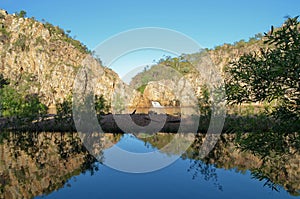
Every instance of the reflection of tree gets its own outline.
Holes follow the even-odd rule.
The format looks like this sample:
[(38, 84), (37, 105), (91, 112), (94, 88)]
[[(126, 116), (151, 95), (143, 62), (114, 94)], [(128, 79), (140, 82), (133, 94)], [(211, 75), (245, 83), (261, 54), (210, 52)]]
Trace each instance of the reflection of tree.
[[(190, 148), (183, 154), (182, 155), (182, 159), (190, 159), (191, 163), (191, 165), (188, 170), (188, 172), (193, 172), (193, 179), (195, 179), (200, 176), (198, 175), (201, 174), (201, 175), (205, 181), (209, 181), (213, 183), (218, 189), (222, 191), (222, 186), (218, 183), (218, 179), (215, 166), (214, 166), (199, 159), (200, 155), (199, 153), (200, 151), (200, 147), (202, 143), (202, 141), (205, 135), (201, 134), (197, 134), (194, 142)], [(167, 145), (174, 139), (179, 135), (167, 133), (158, 133), (151, 136), (141, 138), (145, 143), (146, 144), (150, 143), (152, 147), (154, 147), (161, 150), (161, 152), (173, 155), (179, 155), (183, 152), (182, 151), (177, 149), (178, 146), (172, 144), (173, 148), (168, 147)], [(185, 134), (186, 139), (194, 139), (194, 137), (189, 138), (189, 134)]]
[(261, 181), (265, 181), (263, 186), (266, 186), (273, 190), (278, 191), (279, 191), (278, 185), (279, 187), (279, 185), (273, 182), (269, 179), (268, 174), (267, 176), (264, 172), (263, 173), (261, 169), (255, 169), (250, 172), (252, 172), (252, 176), (253, 178), (258, 180)]
[(44, 194), (48, 194), (64, 186), (72, 176), (78, 175), (83, 172), (89, 172), (92, 174), (98, 170), (95, 158), (89, 154), (85, 148), (81, 143), (80, 139), (76, 133), (25, 133), (20, 132), (16, 133), (1, 133), (0, 152), (1, 156), (0, 173), (0, 198), (4, 197), (5, 198), (31, 198), (38, 195)]
[(193, 172), (193, 179), (197, 179), (195, 178), (200, 177), (199, 174), (201, 174), (201, 176), (205, 181), (209, 181), (213, 182), (214, 186), (221, 191), (223, 191), (223, 187), (222, 186), (218, 181), (218, 177), (216, 171), (216, 166), (210, 163), (208, 158), (202, 158), (201, 147), (203, 143), (205, 136), (204, 134), (199, 133), (195, 136), (195, 140), (189, 149), (182, 156), (183, 159), (191, 159), (191, 165), (189, 169), (188, 168), (188, 172)]
[(189, 167), (188, 172), (193, 172), (193, 177), (191, 178), (196, 179), (201, 173), (201, 175), (205, 181), (209, 181), (213, 182), (214, 186), (220, 190), (220, 191), (224, 191), (223, 190), (222, 184), (218, 183), (218, 177), (216, 172), (216, 168), (212, 165), (211, 164), (205, 163), (200, 160), (193, 160), (192, 159), (190, 169)]
[(264, 182), (264, 186), (270, 187), (273, 190), (277, 190), (278, 192), (279, 185), (283, 186), (291, 195), (299, 195), (300, 186), (299, 185), (299, 180), (298, 176), (300, 175), (299, 166), (299, 156), (300, 138), (299, 133), (286, 133), (284, 134), (280, 132), (266, 132), (262, 133), (248, 134), (242, 136), (237, 141), (238, 147), (245, 151), (254, 154), (261, 159), (262, 163), (261, 163), (260, 167), (251, 170), (253, 178), (257, 179)]
[(253, 178), (264, 182), (264, 186), (268, 187), (275, 191), (282, 187), (292, 195), (299, 195), (300, 181), (298, 176), (300, 175), (299, 162), (300, 155), (299, 152), (299, 134), (296, 133), (283, 135), (282, 133), (257, 133), (255, 134), (246, 134), (242, 135), (232, 134), (222, 134), (218, 142), (213, 149), (205, 158), (201, 158), (200, 150), (205, 136), (204, 134), (197, 134), (194, 142), (188, 150), (181, 157), (185, 159), (191, 159), (192, 163), (190, 171), (194, 171), (194, 176), (201, 174), (204, 178), (216, 181), (218, 180), (214, 176), (214, 168), (233, 169), (237, 172), (245, 173), (246, 171), (250, 171)]

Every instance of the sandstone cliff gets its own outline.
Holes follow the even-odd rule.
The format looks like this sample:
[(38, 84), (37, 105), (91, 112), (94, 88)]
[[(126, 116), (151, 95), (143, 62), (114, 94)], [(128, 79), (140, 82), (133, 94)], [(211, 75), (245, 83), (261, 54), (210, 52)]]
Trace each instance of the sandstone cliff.
[[(175, 94), (170, 92), (174, 87), (178, 85), (179, 80), (185, 79), (189, 84), (184, 85), (186, 90), (190, 85), (193, 90), (193, 95), (197, 98), (203, 98), (203, 90), (202, 88), (204, 84), (209, 84), (217, 80), (216, 72), (218, 72), (223, 79), (225, 78), (224, 70), (231, 62), (237, 60), (242, 54), (253, 52), (260, 52), (260, 48), (266, 48), (267, 46), (263, 42), (262, 34), (258, 34), (247, 42), (242, 40), (233, 44), (226, 44), (216, 47), (213, 49), (205, 49), (197, 53), (184, 55), (174, 58), (168, 57), (159, 61), (158, 64), (154, 65), (149, 69), (145, 68), (145, 70), (134, 77), (130, 84), (132, 87), (137, 88), (143, 93), (144, 98), (150, 101), (158, 101), (162, 104), (167, 105), (167, 104), (172, 105), (173, 104), (168, 102), (181, 101)], [(168, 85), (163, 87), (159, 85), (167, 81), (169, 81)]]
[[(0, 73), (6, 78), (10, 79), (12, 85), (13, 83), (17, 89), (25, 91), (29, 93), (34, 93), (38, 95), (43, 103), (50, 107), (62, 102), (66, 97), (72, 95), (74, 81), (77, 74), (83, 65), (90, 53), (86, 47), (78, 41), (72, 38), (60, 28), (49, 23), (45, 22), (39, 22), (32, 18), (24, 18), (14, 14), (12, 15), (1, 9), (0, 14)], [(106, 100), (110, 102), (114, 93), (116, 85), (122, 90), (129, 90), (126, 86), (120, 79), (117, 74), (108, 68), (104, 67), (95, 59), (98, 75), (95, 80), (93, 85), (95, 95), (103, 95)], [(126, 94), (133, 96), (133, 98), (139, 95), (135, 92), (131, 90)], [(130, 105), (133, 101), (129, 100)]]

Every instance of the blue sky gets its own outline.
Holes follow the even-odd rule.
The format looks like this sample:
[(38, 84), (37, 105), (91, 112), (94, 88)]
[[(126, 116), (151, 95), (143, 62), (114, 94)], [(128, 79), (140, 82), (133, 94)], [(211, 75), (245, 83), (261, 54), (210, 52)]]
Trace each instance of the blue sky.
[[(224, 43), (232, 43), (241, 39), (247, 39), (257, 33), (268, 31), (271, 25), (280, 26), (284, 20), (284, 16), (288, 15), (293, 16), (300, 15), (300, 0), (254, 0), (250, 1), (242, 0), (190, 0), (184, 1), (172, 0), (118, 0), (91, 0), (79, 1), (57, 0), (46, 1), (36, 0), (21, 0), (17, 1), (9, 0), (1, 0), (0, 7), (11, 13), (22, 10), (27, 11), (27, 17), (34, 17), (39, 20), (43, 19), (66, 30), (72, 30), (71, 35), (85, 44), (92, 50), (100, 43), (118, 33), (135, 28), (150, 27), (159, 27), (171, 29), (178, 31), (190, 37), (200, 44), (203, 48), (211, 48)], [(142, 65), (149, 62), (154, 59), (159, 59), (160, 53), (155, 53), (155, 56), (133, 64), (138, 64)]]

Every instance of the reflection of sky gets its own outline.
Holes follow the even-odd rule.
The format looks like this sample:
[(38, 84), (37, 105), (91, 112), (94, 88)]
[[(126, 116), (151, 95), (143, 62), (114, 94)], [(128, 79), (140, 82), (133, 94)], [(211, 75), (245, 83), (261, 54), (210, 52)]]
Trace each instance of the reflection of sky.
[(116, 146), (120, 148), (127, 151), (137, 153), (144, 153), (156, 151), (157, 149), (152, 146), (152, 145), (134, 137), (134, 135), (128, 134), (124, 134), (120, 140), (115, 146)]
[[(141, 198), (146, 199), (159, 198), (206, 198), (242, 199), (251, 199), (255, 198), (272, 199), (282, 198), (283, 199), (293, 198), (282, 189), (278, 192), (273, 191), (266, 187), (263, 187), (263, 182), (251, 178), (250, 171), (244, 174), (238, 173), (234, 170), (216, 169), (217, 181), (210, 180), (206, 181), (200, 173), (195, 179), (192, 179), (194, 170), (187, 172), (191, 165), (191, 160), (186, 160), (178, 159), (175, 163), (163, 169), (154, 172), (141, 174), (132, 174), (120, 172), (99, 164), (99, 171), (92, 176), (88, 173), (79, 175), (70, 180), (71, 187), (65, 187), (56, 192), (51, 193), (47, 198), (98, 198)], [(147, 152), (152, 150), (150, 146), (147, 148), (143, 142), (136, 139), (132, 136), (124, 136), (117, 145), (131, 151)], [(218, 189), (217, 184), (222, 186), (222, 190)]]

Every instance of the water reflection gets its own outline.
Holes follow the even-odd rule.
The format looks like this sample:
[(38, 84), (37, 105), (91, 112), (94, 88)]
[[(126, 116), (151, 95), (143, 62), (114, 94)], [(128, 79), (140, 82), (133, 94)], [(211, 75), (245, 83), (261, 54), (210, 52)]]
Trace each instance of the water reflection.
[[(93, 150), (90, 154), (83, 145), (77, 133), (2, 133), (0, 135), (0, 198), (32, 198), (39, 195), (46, 195), (65, 186), (69, 186), (69, 180), (74, 176), (87, 172), (92, 175), (98, 171), (101, 161), (106, 161), (98, 157), (100, 157), (115, 144), (122, 146), (122, 141), (127, 137), (121, 134), (91, 134), (93, 137), (91, 145)], [(293, 138), (300, 138), (296, 135), (288, 135), (285, 140), (287, 143), (285, 147), (289, 146), (288, 150), (273, 150), (269, 149), (268, 153), (259, 153), (260, 148), (251, 148), (251, 143), (247, 146), (246, 142), (251, 142), (246, 139), (241, 140), (240, 136), (233, 134), (223, 134), (213, 150), (203, 159), (199, 151), (205, 138), (205, 134), (197, 134), (193, 143), (183, 155), (181, 155), (181, 161), (189, 161), (189, 167), (186, 171), (190, 174), (190, 178), (196, 181), (200, 178), (214, 185), (214, 187), (221, 191), (225, 191), (226, 187), (220, 180), (217, 170), (220, 169), (234, 171), (243, 174), (251, 171), (251, 176), (261, 182), (261, 186), (267, 186), (275, 190), (285, 189), (292, 195), (298, 195), (300, 188), (300, 154)], [(177, 134), (158, 133), (151, 136), (140, 134), (129, 137), (143, 143), (144, 148), (152, 148), (148, 151), (161, 150), (161, 154), (174, 155), (179, 155), (183, 152), (177, 148), (171, 148), (165, 147)], [(96, 154), (100, 164), (96, 160), (91, 154)], [(263, 137), (260, 137), (260, 142), (264, 143)], [(129, 141), (126, 145), (130, 145)]]
[(2, 132), (1, 135), (0, 154), (1, 158), (0, 171), (0, 188), (1, 198), (31, 198), (38, 195), (44, 194), (48, 194), (55, 190), (59, 189), (64, 186), (70, 177), (88, 171), (92, 173), (97, 169), (94, 157), (90, 155), (82, 145), (78, 137), (73, 133), (6, 133)]
[[(218, 177), (215, 171), (215, 168), (220, 168), (228, 170), (234, 170), (239, 173), (243, 174), (250, 170), (252, 178), (262, 181), (262, 186), (267, 186), (273, 190), (277, 191), (282, 187), (292, 195), (297, 196), (299, 195), (300, 185), (300, 165), (299, 140), (299, 136), (294, 134), (285, 135), (285, 144), (283, 145), (282, 140), (277, 137), (271, 139), (264, 134), (259, 135), (255, 134), (255, 136), (247, 134), (242, 135), (248, 139), (242, 139), (240, 134), (222, 134), (220, 139), (213, 149), (205, 158), (201, 158), (200, 148), (203, 143), (205, 138), (204, 134), (199, 133), (191, 146), (182, 156), (183, 159), (190, 159), (191, 165), (188, 171), (193, 173), (193, 178), (200, 177), (208, 181), (213, 182), (218, 189), (223, 190), (222, 185), (218, 183)], [(169, 134), (157, 134), (154, 136), (144, 140), (154, 146), (159, 148), (171, 139)], [(274, 142), (275, 139), (280, 146), (275, 147)], [(272, 144), (266, 147), (267, 143), (271, 141)], [(261, 139), (257, 139), (258, 135)]]

